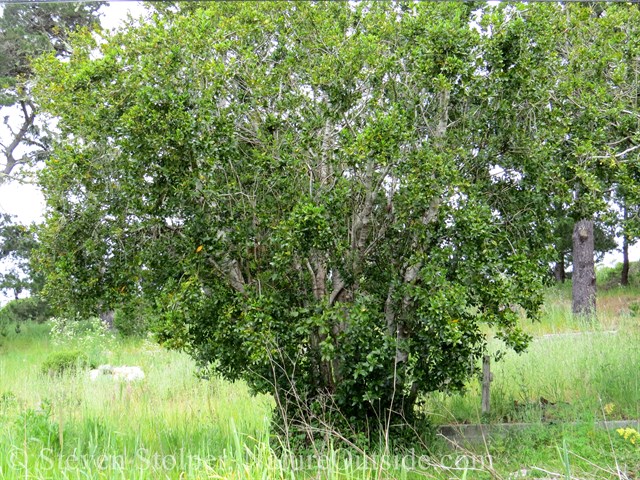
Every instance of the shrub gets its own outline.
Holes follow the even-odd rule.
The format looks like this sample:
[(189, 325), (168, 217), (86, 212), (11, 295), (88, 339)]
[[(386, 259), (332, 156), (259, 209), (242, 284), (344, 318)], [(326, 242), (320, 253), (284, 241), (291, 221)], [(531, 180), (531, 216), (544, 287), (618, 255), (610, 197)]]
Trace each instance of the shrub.
[[(477, 59), (483, 38), (470, 26), (468, 6), (371, 7), (332, 3), (332, 10), (294, 6), (290, 13), (250, 3), (229, 7), (212, 2), (210, 10), (188, 11), (172, 17), (170, 29), (164, 21), (146, 24), (143, 36), (133, 29), (101, 47), (105, 57), (97, 61), (81, 53), (65, 64), (50, 56), (39, 61), (38, 100), (78, 141), (57, 151), (42, 180), (52, 209), (72, 208), (73, 218), (53, 213), (39, 232), (38, 260), (47, 279), (45, 290), (60, 310), (90, 312), (142, 296), (158, 309), (157, 336), (166, 346), (185, 351), (229, 380), (245, 379), (256, 392), (274, 394), (295, 425), (330, 410), (331, 416), (361, 432), (383, 422), (412, 420), (415, 402), (422, 393), (463, 389), (486, 350), (487, 330), (520, 353), (530, 340), (520, 327), (521, 314), (535, 319), (542, 302), (550, 252), (547, 244), (548, 180), (540, 176), (540, 156), (492, 155), (492, 149), (505, 141), (481, 114), (473, 121), (442, 122), (444, 117), (466, 118), (478, 88)], [(186, 34), (206, 43), (191, 42), (183, 55), (156, 76), (152, 95), (134, 95), (110, 85), (136, 85), (140, 78), (139, 60), (121, 51), (144, 51), (163, 59), (169, 54), (157, 46), (180, 42)], [(90, 163), (98, 139), (110, 139), (118, 131), (117, 155)], [(264, 55), (255, 45), (268, 45), (285, 30), (302, 42)], [(342, 68), (314, 46), (324, 42), (336, 46), (335, 54), (350, 59)], [(491, 168), (512, 171), (517, 161), (519, 180), (478, 173)], [(177, 89), (173, 68), (199, 80)], [(463, 144), (490, 137), (479, 157)], [(245, 132), (257, 104), (265, 105), (260, 121)], [(454, 67), (431, 71), (432, 57), (445, 59)], [(234, 53), (233, 61), (219, 60), (227, 54), (208, 47), (213, 41)], [(94, 49), (87, 35), (73, 47), (79, 53)], [(183, 96), (197, 98), (192, 114), (184, 115)], [(151, 184), (139, 175), (149, 168), (149, 156), (155, 156)], [(309, 100), (309, 78), (324, 97)], [(449, 17), (446, 39), (434, 19)], [(182, 58), (204, 54), (202, 62), (179, 64)], [(292, 85), (284, 98), (271, 85)], [(222, 115), (219, 98), (233, 98)], [(120, 67), (104, 70), (104, 63), (114, 60)], [(134, 115), (116, 115), (114, 104)], [(88, 92), (86, 78), (99, 77)], [(396, 69), (394, 58), (403, 58), (404, 68)], [(86, 201), (73, 202), (78, 190)], [(239, 77), (252, 91), (236, 85)]]
[[(604, 267), (598, 268), (596, 274), (598, 287), (612, 288), (620, 285), (622, 269), (622, 263), (618, 263), (611, 267)], [(640, 282), (640, 262), (630, 262), (629, 271), (629, 284), (636, 287)]]
[(87, 368), (91, 366), (87, 355), (79, 351), (64, 351), (62, 352), (57, 352), (49, 356), (42, 365), (41, 370), (43, 374), (51, 376), (60, 375), (66, 372), (75, 372), (79, 370)]
[(38, 296), (27, 297), (27, 298), (12, 300), (0, 310), (0, 323), (33, 321), (41, 323), (47, 320), (51, 317), (51, 309), (48, 303)]
[(140, 337), (145, 335), (149, 330), (149, 323), (148, 319), (151, 315), (150, 309), (140, 300), (115, 311), (113, 325), (119, 334), (125, 337)]
[(6, 337), (8, 334), (8, 327), (9, 323), (8, 319), (4, 318), (5, 317), (0, 316), (0, 337)]

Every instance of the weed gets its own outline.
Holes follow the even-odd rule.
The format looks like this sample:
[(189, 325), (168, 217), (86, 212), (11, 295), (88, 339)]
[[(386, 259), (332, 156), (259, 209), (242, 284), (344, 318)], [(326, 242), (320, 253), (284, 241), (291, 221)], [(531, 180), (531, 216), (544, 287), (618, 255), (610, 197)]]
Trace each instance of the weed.
[(640, 446), (640, 433), (636, 430), (627, 426), (626, 428), (621, 428), (616, 430), (618, 434), (633, 445), (637, 445)]
[(23, 437), (25, 443), (36, 443), (37, 447), (45, 449), (60, 450), (60, 435), (59, 424), (52, 419), (51, 410), (51, 403), (44, 400), (38, 408), (29, 408), (19, 414), (15, 421), (14, 426), (18, 437)]

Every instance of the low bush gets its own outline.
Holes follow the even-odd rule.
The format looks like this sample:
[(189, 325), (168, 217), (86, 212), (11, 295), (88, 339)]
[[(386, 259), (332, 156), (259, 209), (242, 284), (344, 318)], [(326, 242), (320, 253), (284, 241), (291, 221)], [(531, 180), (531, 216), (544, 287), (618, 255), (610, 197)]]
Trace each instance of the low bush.
[(6, 337), (8, 334), (8, 327), (9, 323), (8, 319), (4, 318), (0, 316), (0, 337)]
[(41, 372), (46, 375), (52, 376), (56, 375), (60, 375), (67, 372), (74, 372), (91, 367), (92, 366), (87, 355), (79, 351), (64, 351), (51, 354), (43, 363), (41, 367)]
[[(596, 276), (598, 286), (604, 288), (613, 288), (619, 286), (621, 281), (622, 263), (618, 263), (611, 267), (601, 267), (597, 269)], [(640, 286), (640, 262), (631, 262), (629, 268), (629, 285), (634, 286)]]
[(0, 323), (20, 322), (33, 321), (41, 323), (49, 319), (52, 313), (48, 303), (38, 296), (34, 296), (25, 298), (13, 300), (6, 304), (0, 311)]

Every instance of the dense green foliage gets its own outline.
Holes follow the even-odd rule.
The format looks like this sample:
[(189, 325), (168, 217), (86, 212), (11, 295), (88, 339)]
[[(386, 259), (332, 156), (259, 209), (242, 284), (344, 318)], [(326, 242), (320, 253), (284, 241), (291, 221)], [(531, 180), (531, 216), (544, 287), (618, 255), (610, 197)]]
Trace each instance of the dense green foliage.
[(606, 194), (617, 185), (627, 185), (628, 200), (637, 192), (629, 180), (635, 132), (615, 130), (639, 114), (626, 91), (629, 61), (618, 52), (640, 23), (637, 13), (624, 6), (611, 6), (603, 17), (592, 6), (552, 4), (486, 7), (481, 15), (473, 4), (372, 4), (227, 3), (161, 8), (147, 23), (131, 27), (100, 41), (87, 32), (73, 37), (73, 53), (67, 63), (51, 55), (38, 62), (37, 98), (47, 112), (58, 118), (62, 135), (40, 177), (49, 206), (38, 260), (47, 276), (46, 292), (61, 312), (93, 314), (141, 301), (156, 308), (158, 337), (168, 345), (189, 352), (205, 366), (229, 379), (244, 378), (255, 391), (275, 393), (281, 416), (303, 424), (328, 409), (351, 421), (378, 422), (395, 414), (411, 417), (419, 393), (460, 389), (477, 368), (477, 360), (485, 351), (487, 325), (506, 346), (521, 352), (528, 340), (518, 326), (519, 315), (536, 318), (547, 273), (552, 235), (560, 210), (578, 221), (608, 210)]
[(51, 309), (48, 303), (38, 295), (34, 295), (26, 298), (13, 300), (8, 303), (0, 309), (0, 319), (6, 323), (15, 322), (19, 322), (34, 321), (40, 323), (51, 317)]
[[(44, 281), (44, 276), (33, 268), (32, 255), (38, 244), (34, 225), (27, 226), (16, 223), (14, 218), (7, 214), (0, 216), (0, 261), (3, 269), (0, 275), (0, 291), (6, 296), (11, 296), (15, 298), (0, 309), (0, 324), (7, 325), (12, 322), (19, 322), (31, 321), (42, 322), (51, 316), (51, 310), (48, 303), (39, 294), (43, 287)], [(18, 298), (25, 293), (29, 293), (29, 298)]]
[(90, 366), (88, 356), (81, 351), (60, 351), (52, 354), (41, 364), (41, 372), (46, 375), (52, 376), (59, 375), (66, 373), (72, 373), (78, 370), (86, 369)]
[[(89, 35), (78, 37), (69, 63), (50, 58), (40, 64), (39, 100), (59, 121), (66, 140), (56, 148), (41, 178), (50, 205), (40, 258), (49, 276), (50, 297), (62, 308), (91, 312), (144, 294), (156, 299), (163, 320), (156, 330), (164, 342), (187, 351), (229, 379), (244, 378), (258, 391), (274, 391), (286, 416), (302, 420), (300, 399), (316, 413), (327, 406), (352, 419), (375, 419), (390, 411), (410, 416), (419, 392), (462, 388), (484, 350), (483, 324), (492, 326), (507, 345), (521, 351), (527, 340), (517, 327), (518, 307), (535, 318), (546, 271), (541, 215), (546, 207), (545, 187), (534, 170), (538, 157), (533, 149), (519, 161), (522, 180), (490, 175), (502, 160), (508, 170), (517, 162), (507, 151), (496, 159), (494, 137), (483, 120), (468, 113), (494, 101), (490, 78), (478, 73), (477, 56), (483, 38), (469, 24), (472, 6), (425, 4), (399, 10), (391, 5), (322, 5), (223, 4), (155, 17), (149, 23), (120, 33), (101, 46)], [(510, 76), (496, 60), (496, 76)], [(509, 201), (500, 193), (511, 187)]]
[(11, 294), (17, 299), (22, 292), (38, 293), (42, 288), (44, 280), (40, 274), (34, 270), (31, 261), (31, 255), (37, 246), (36, 226), (28, 226), (17, 223), (15, 218), (4, 213), (0, 218), (0, 260), (3, 264), (3, 270), (0, 274), (0, 289), (6, 294)]

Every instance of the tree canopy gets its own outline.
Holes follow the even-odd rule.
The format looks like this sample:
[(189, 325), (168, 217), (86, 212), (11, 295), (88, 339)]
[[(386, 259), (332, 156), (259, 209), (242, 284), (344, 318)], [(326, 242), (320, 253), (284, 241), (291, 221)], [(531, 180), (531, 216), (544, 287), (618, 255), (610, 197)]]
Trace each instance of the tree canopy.
[(366, 421), (392, 413), (410, 417), (419, 393), (460, 388), (477, 369), (477, 360), (485, 351), (488, 328), (509, 347), (521, 352), (528, 340), (517, 325), (521, 315), (536, 319), (548, 270), (555, 203), (569, 205), (576, 178), (588, 185), (590, 163), (578, 163), (573, 177), (564, 174), (572, 165), (557, 161), (568, 141), (574, 153), (587, 141), (563, 128), (566, 112), (554, 105), (569, 77), (558, 77), (569, 64), (556, 45), (565, 27), (557, 4), (480, 8), (471, 4), (415, 3), (220, 3), (158, 10), (145, 24), (122, 30), (100, 42), (86, 31), (72, 38), (73, 53), (67, 62), (50, 55), (38, 62), (37, 101), (58, 120), (62, 135), (40, 176), (49, 207), (38, 260), (47, 274), (50, 297), (62, 311), (98, 312), (143, 296), (158, 309), (157, 335), (170, 346), (188, 351), (206, 367), (231, 379), (243, 378), (257, 391), (274, 392), (283, 416), (300, 422), (330, 406), (343, 418)]

